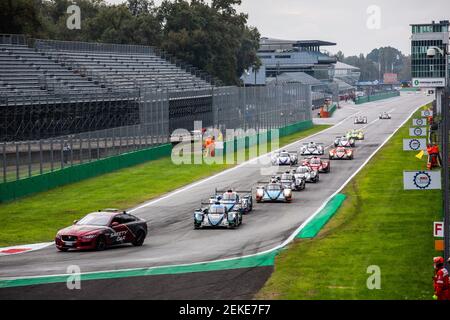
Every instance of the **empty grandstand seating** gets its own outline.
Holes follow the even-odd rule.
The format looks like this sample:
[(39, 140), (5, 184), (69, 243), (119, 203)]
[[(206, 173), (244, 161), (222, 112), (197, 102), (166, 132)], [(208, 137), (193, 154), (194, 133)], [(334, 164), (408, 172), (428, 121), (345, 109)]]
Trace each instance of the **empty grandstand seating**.
[(80, 46), (74, 45), (69, 49), (62, 50), (56, 41), (35, 40), (33, 48), (23, 44), (0, 43), (0, 102), (19, 103), (30, 101), (44, 100), (48, 101), (65, 99), (92, 97), (109, 95), (126, 90), (135, 90), (140, 88), (176, 91), (193, 90), (211, 88), (211, 84), (204, 80), (180, 68), (155, 54), (150, 47), (142, 47), (148, 49), (141, 53), (131, 51), (129, 53), (118, 45), (102, 47), (110, 48), (109, 52), (102, 50), (94, 50), (89, 46)]

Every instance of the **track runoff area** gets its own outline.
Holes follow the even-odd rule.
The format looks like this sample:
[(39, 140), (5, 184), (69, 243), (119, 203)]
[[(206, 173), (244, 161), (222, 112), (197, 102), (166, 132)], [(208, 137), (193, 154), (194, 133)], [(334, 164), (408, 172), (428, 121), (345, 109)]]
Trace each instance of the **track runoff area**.
[[(211, 229), (193, 230), (193, 212), (218, 189), (255, 190), (258, 182), (270, 179), (261, 175), (262, 163), (270, 163), (270, 155), (264, 155), (266, 161), (249, 161), (129, 210), (133, 214), (148, 221), (149, 229), (145, 244), (141, 247), (123, 246), (100, 252), (58, 252), (54, 246), (23, 254), (0, 257), (0, 288), (8, 287), (8, 281), (22, 281), (20, 285), (25, 285), (34, 279), (41, 279), (40, 283), (52, 282), (65, 282), (69, 267), (75, 266), (83, 274), (92, 275), (91, 279), (96, 279), (96, 274), (101, 275), (98, 279), (117, 276), (117, 272), (121, 270), (132, 271), (139, 268), (167, 267), (167, 271), (176, 266), (188, 267), (206, 262), (225, 262), (229, 259), (254, 256), (276, 250), (289, 243), (299, 231), (299, 227), (305, 224), (335, 194), (362, 168), (373, 155), (412, 114), (418, 108), (430, 102), (430, 98), (422, 95), (408, 94), (399, 97), (358, 106), (345, 107), (353, 110), (341, 121), (332, 127), (310, 137), (303, 139), (283, 148), (288, 151), (299, 151), (303, 143), (312, 141), (323, 144), (329, 149), (337, 136), (342, 136), (349, 130), (355, 128), (364, 129), (365, 140), (357, 142), (353, 161), (331, 161), (331, 174), (321, 174), (319, 183), (307, 185), (306, 190), (293, 193), (292, 203), (255, 203), (253, 211), (243, 217), (243, 223), (238, 229)], [(356, 115), (367, 116), (369, 123), (362, 125), (354, 125), (354, 119)], [(392, 115), (392, 120), (379, 120), (380, 112), (388, 112)]]

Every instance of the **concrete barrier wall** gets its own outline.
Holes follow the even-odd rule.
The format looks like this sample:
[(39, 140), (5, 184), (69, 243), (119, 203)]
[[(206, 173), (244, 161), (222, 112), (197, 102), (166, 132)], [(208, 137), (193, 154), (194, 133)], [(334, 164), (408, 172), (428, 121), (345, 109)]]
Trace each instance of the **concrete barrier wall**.
[(400, 92), (398, 91), (393, 91), (395, 92), (390, 92), (377, 94), (369, 96), (359, 97), (356, 99), (356, 103), (357, 105), (369, 102), (371, 102), (386, 99), (394, 97), (400, 96)]

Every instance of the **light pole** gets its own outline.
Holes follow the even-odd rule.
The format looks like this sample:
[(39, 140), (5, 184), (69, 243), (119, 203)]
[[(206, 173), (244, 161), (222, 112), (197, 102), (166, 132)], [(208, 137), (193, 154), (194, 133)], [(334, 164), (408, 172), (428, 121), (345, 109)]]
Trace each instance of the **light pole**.
[(441, 110), (442, 118), (441, 124), (442, 142), (442, 163), (443, 195), (444, 217), (444, 258), (447, 263), (450, 257), (450, 203), (449, 195), (450, 191), (449, 158), (449, 133), (450, 125), (449, 102), (449, 89), (448, 50), (446, 45), (444, 50), (438, 47), (433, 46), (428, 48), (427, 55), (430, 58), (434, 58), (438, 52), (445, 60), (445, 86), (443, 90), (440, 94), (442, 95), (442, 106)]

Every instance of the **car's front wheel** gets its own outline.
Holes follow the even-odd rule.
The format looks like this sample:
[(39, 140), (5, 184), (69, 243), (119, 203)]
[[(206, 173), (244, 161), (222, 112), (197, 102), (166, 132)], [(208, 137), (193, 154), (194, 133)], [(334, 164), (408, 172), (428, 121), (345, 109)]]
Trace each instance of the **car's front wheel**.
[(137, 235), (136, 236), (136, 237), (132, 243), (135, 246), (142, 246), (144, 242), (145, 238), (146, 235), (145, 235), (144, 231), (139, 231)]
[(104, 236), (100, 236), (97, 238), (96, 245), (96, 250), (98, 251), (102, 251), (106, 249), (106, 240)]

